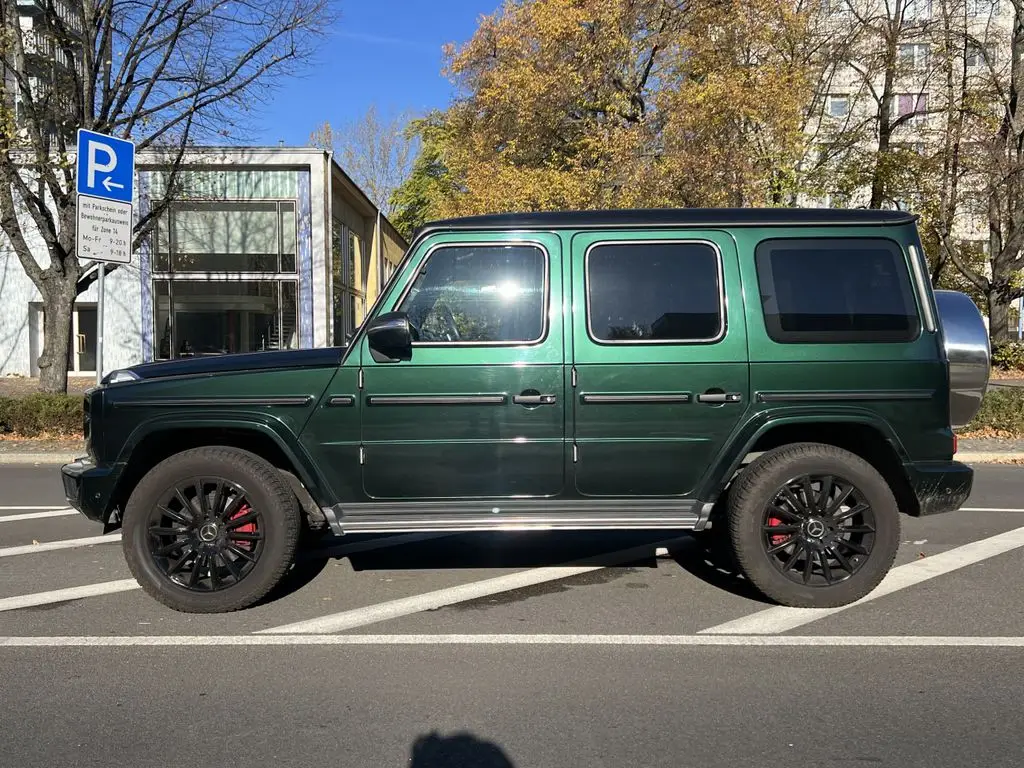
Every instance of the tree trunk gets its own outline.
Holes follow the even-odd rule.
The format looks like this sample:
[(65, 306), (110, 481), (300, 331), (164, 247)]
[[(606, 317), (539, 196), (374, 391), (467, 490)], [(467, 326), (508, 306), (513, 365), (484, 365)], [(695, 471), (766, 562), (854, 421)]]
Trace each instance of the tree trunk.
[(1008, 327), (1009, 319), (1010, 300), (1007, 292), (998, 288), (993, 288), (988, 293), (989, 334), (992, 342), (1009, 340), (1010, 336)]
[(66, 393), (72, 324), (72, 316), (76, 292), (75, 282), (52, 274), (43, 293), (44, 305), (44, 323), (43, 350), (38, 362), (40, 374), (40, 391), (50, 393)]

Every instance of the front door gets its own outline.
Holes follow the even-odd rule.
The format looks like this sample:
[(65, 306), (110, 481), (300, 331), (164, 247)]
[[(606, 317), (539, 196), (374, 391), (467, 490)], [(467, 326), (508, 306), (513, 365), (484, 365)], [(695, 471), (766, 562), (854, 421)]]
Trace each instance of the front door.
[(369, 498), (386, 500), (546, 497), (561, 494), (565, 481), (565, 411), (561, 257), (558, 238), (549, 234), (512, 235), (489, 233), (471, 236), (463, 234), (425, 240), (383, 301), (379, 311), (405, 311), (418, 334), (410, 361), (375, 362), (364, 337), (360, 351), (363, 374), (362, 407), (363, 489)]
[(693, 496), (700, 479), (748, 407), (749, 381), (742, 295), (735, 245), (726, 232), (582, 233), (572, 238), (573, 358), (577, 383), (574, 391), (575, 485), (583, 496)]

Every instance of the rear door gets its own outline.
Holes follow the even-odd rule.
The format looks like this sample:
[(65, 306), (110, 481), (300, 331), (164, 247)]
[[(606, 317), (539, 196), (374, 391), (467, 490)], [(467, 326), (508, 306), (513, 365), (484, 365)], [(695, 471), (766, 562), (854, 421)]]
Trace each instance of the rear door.
[(559, 239), (552, 234), (462, 233), (425, 240), (380, 309), (406, 312), (419, 334), (409, 361), (375, 362), (364, 338), (361, 352), (364, 381), (362, 411), (363, 485), (366, 496), (376, 499), (403, 500), (540, 497), (560, 495), (565, 483), (565, 416), (561, 257)]
[(572, 239), (572, 330), (574, 377), (574, 414), (575, 486), (584, 496), (689, 496), (743, 415), (749, 399), (749, 379), (742, 295), (735, 243), (726, 232), (686, 230), (672, 233), (658, 232), (579, 233)]

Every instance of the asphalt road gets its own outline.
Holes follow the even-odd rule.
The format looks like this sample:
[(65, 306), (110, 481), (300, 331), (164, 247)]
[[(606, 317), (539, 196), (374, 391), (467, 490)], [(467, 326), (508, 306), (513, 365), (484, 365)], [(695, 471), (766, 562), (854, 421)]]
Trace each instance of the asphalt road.
[[(909, 766), (1018, 765), (1023, 743), (1024, 637), (1024, 467), (980, 466), (968, 510), (935, 518), (905, 519), (898, 567), (869, 601), (835, 612), (786, 611), (762, 602), (743, 580), (711, 563), (691, 540), (670, 533), (351, 537), (332, 543), (297, 569), (284, 589), (256, 608), (230, 615), (190, 616), (169, 611), (133, 587), (115, 536), (96, 544), (99, 528), (76, 515), (53, 513), (65, 507), (54, 468), (0, 467), (0, 766), (158, 766), (234, 764), (261, 766), (642, 766), (887, 765)], [(668, 539), (668, 556), (654, 554)]]

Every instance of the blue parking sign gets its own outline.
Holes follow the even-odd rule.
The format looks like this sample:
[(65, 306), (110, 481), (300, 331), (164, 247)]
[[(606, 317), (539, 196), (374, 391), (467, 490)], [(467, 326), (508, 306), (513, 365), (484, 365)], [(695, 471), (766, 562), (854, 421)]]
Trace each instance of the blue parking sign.
[(93, 197), (131, 203), (133, 199), (133, 191), (135, 147), (133, 142), (79, 128), (77, 136), (77, 193)]

